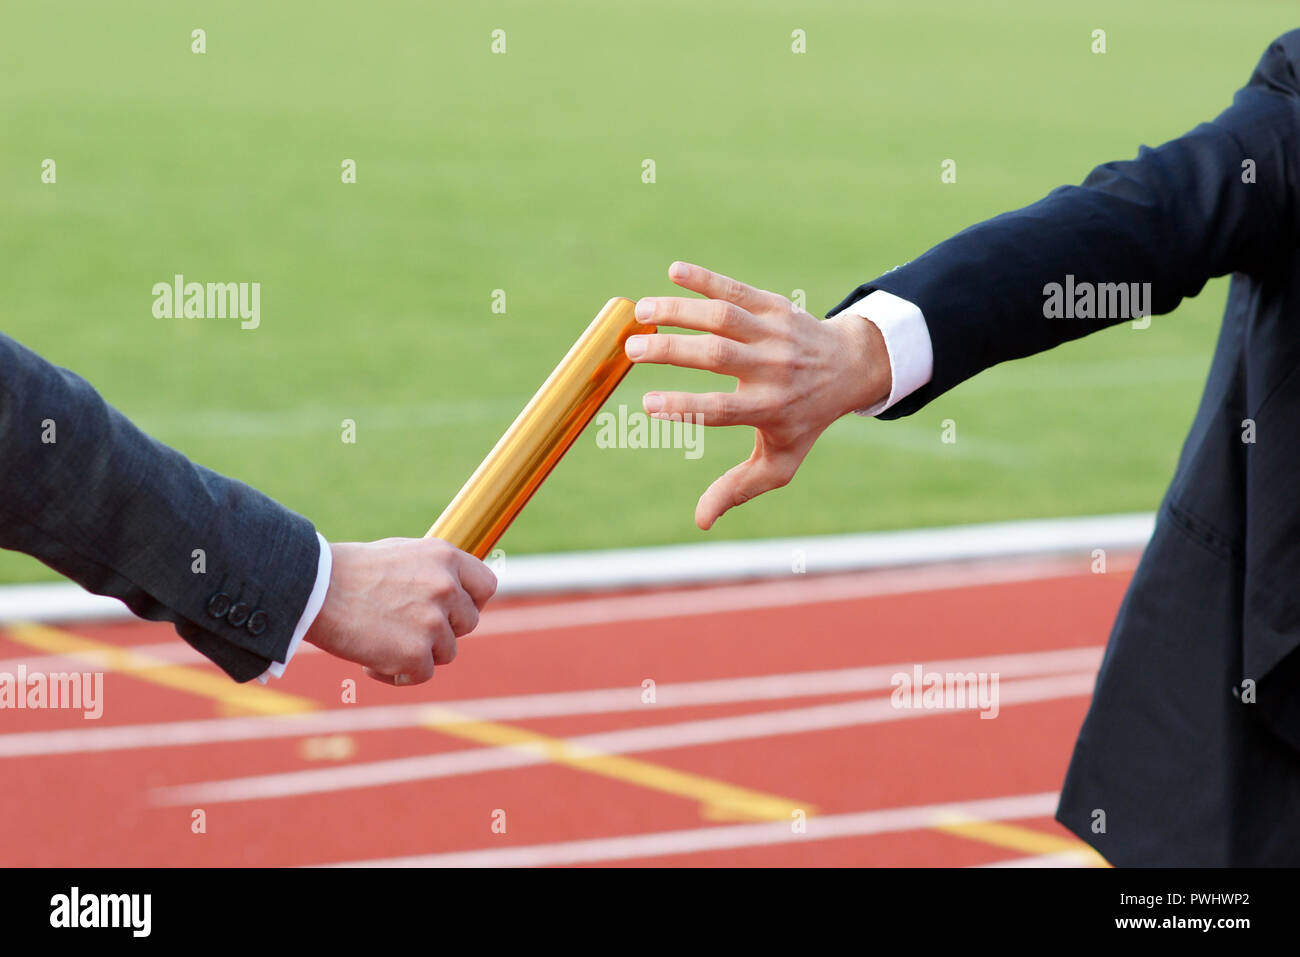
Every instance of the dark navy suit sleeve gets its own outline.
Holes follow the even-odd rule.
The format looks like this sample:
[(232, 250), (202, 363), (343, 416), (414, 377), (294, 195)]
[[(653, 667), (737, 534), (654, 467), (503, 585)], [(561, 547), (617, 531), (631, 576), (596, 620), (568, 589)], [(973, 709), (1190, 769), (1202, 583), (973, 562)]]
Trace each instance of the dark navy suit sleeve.
[(1078, 186), (1061, 187), (1034, 204), (970, 227), (903, 266), (857, 288), (831, 312), (837, 312), (878, 288), (915, 303), (924, 315), (934, 348), (933, 380), (883, 414), (882, 419), (907, 415), (984, 369), (1007, 360), (1040, 352), (1125, 319), (1047, 318), (1044, 309), (1047, 284), (1082, 283), (1151, 283), (1150, 311), (1158, 315), (1173, 310), (1183, 298), (1196, 295), (1210, 278), (1235, 272), (1256, 273), (1272, 268), (1296, 241), (1300, 163), (1300, 31), (1289, 32), (1271, 44), (1248, 83), (1219, 117), (1156, 149), (1143, 147), (1135, 160), (1100, 165)]
[[(320, 546), (311, 523), (248, 486), (190, 462), (186, 457), (145, 435), (77, 375), (54, 366), (11, 339), (0, 334), (0, 547), (26, 552), (92, 592), (119, 598), (139, 617), (173, 622), (179, 634), (238, 681), (262, 674), (272, 660), (282, 660), (315, 582)], [(196, 550), (202, 549), (204, 566), (196, 571)]]

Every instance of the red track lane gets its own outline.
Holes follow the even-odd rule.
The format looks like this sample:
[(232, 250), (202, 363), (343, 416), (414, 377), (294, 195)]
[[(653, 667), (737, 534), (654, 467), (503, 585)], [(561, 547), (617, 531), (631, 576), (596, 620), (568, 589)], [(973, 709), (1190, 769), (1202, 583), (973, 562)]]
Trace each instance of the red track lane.
[[(724, 828), (748, 821), (708, 819), (696, 799), (553, 763), (475, 771), (384, 785), (234, 802), (160, 803), (167, 787), (289, 772), (351, 768), (398, 758), (483, 753), (487, 746), (436, 730), (406, 727), (284, 737), (88, 752), (1, 756), (0, 814), (9, 824), (0, 840), (0, 865), (161, 866), (311, 865), (592, 841), (598, 849), (617, 837)], [(269, 689), (303, 698), (330, 712), (424, 702), (450, 707), (466, 699), (620, 688), (639, 690), (647, 678), (660, 688), (686, 682), (937, 661), (1103, 646), (1130, 573), (1091, 574), (1081, 558), (1070, 576), (673, 618), (661, 618), (463, 639), (458, 659), (424, 686), (396, 690), (365, 679), (357, 668), (319, 654), (302, 654)], [(934, 713), (807, 731), (636, 751), (631, 758), (816, 808), (808, 829), (822, 816), (1040, 794), (1058, 790), (1088, 700), (1085, 692), (1002, 707), (996, 720), (982, 720), (973, 711)], [(1032, 850), (924, 828), (621, 858), (584, 857), (563, 863), (614, 865), (976, 865), (1033, 856)], [(112, 727), (228, 717), (229, 707), (191, 691), (163, 687), (142, 676), (109, 672), (105, 677), (105, 715), (96, 722), (69, 711), (0, 709), (0, 749), (14, 733), (57, 730), (98, 731)], [(492, 720), (559, 738), (889, 697), (888, 688), (677, 707)], [(120, 647), (181, 643), (167, 625), (127, 623), (68, 626), (60, 630)], [(1071, 839), (1046, 811), (1004, 822), (1023, 831)], [(43, 655), (0, 630), (0, 670)], [(356, 678), (358, 703), (341, 703), (341, 683)], [(207, 833), (191, 833), (191, 812), (205, 810)], [(570, 597), (488, 609), (544, 606), (581, 600)], [(506, 833), (492, 830), (495, 811), (505, 811)], [(649, 595), (671, 610), (672, 593)], [(59, 671), (92, 667), (69, 659)], [(216, 675), (215, 667), (200, 661), (189, 666)], [(1002, 676), (1003, 696), (1015, 682)]]

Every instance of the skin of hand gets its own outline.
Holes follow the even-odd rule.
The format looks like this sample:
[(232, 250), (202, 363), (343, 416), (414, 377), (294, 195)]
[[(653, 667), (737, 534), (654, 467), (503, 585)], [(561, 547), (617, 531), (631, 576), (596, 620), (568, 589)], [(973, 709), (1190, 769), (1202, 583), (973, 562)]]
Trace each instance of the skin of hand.
[(841, 416), (884, 400), (890, 393), (892, 381), (887, 351), (879, 329), (866, 319), (842, 313), (825, 321), (817, 319), (779, 294), (757, 289), (698, 266), (676, 261), (667, 272), (671, 282), (708, 298), (646, 297), (636, 303), (636, 318), (643, 322), (700, 331), (706, 335), (649, 335), (628, 337), (625, 354), (636, 363), (658, 363), (715, 372), (738, 379), (735, 391), (710, 393), (650, 392), (643, 397), (643, 408), (651, 417), (716, 426), (749, 425), (756, 429), (755, 448), (749, 459), (726, 472), (711, 484), (697, 503), (695, 519), (699, 528), (707, 531), (723, 513), (767, 491), (787, 485), (821, 433)]
[(470, 633), (478, 624), (479, 612), (496, 591), (497, 577), (482, 561), (440, 540), (391, 538), (373, 542), (332, 544), (332, 567), (325, 602), (304, 639), (333, 655), (362, 665), (369, 676), (384, 683), (398, 685), (419, 684), (432, 678), (435, 666), (449, 664), (456, 656), (457, 638)]

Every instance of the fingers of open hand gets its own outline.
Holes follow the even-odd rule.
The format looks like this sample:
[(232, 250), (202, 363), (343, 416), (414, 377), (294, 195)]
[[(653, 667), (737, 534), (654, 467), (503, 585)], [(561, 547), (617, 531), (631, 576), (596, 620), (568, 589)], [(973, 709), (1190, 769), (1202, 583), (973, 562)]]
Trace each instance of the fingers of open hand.
[(664, 364), (719, 373), (738, 377), (753, 369), (756, 357), (751, 347), (724, 337), (710, 334), (702, 335), (675, 335), (661, 334), (629, 337), (625, 347), (627, 356), (635, 362)]
[(721, 299), (695, 299), (679, 297), (646, 297), (637, 302), (635, 314), (639, 321), (711, 333), (742, 342), (750, 342), (764, 335), (764, 322), (742, 307)]
[(699, 501), (696, 511), (696, 523), (701, 529), (708, 530), (723, 513), (768, 491), (785, 486), (790, 482), (798, 466), (798, 460), (790, 454), (769, 455), (756, 451), (755, 455), (729, 470), (711, 484)]
[(669, 268), (669, 278), (676, 284), (710, 298), (724, 300), (752, 312), (768, 310), (777, 307), (786, 300), (779, 295), (752, 287), (739, 281), (696, 265), (675, 261)]
[(761, 403), (756, 402), (752, 394), (744, 391), (728, 392), (697, 393), (675, 392), (655, 392), (646, 394), (643, 398), (643, 408), (651, 417), (677, 422), (715, 427), (758, 424), (764, 410)]

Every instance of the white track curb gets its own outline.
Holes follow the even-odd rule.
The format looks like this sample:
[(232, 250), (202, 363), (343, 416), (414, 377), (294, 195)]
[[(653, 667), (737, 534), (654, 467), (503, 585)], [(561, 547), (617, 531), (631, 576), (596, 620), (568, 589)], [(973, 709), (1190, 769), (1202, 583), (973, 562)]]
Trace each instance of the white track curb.
[[(1144, 547), (1155, 525), (1152, 513), (995, 523), (903, 531), (744, 541), (716, 542), (632, 549), (510, 556), (494, 564), (500, 582), (498, 596), (516, 596), (709, 583), (790, 576), (799, 567), (808, 574), (854, 571), (930, 563), (1087, 552), (1096, 549), (1132, 549)], [(54, 622), (132, 619), (131, 613), (115, 599), (94, 595), (71, 583), (0, 586), (0, 623), (18, 621)]]

